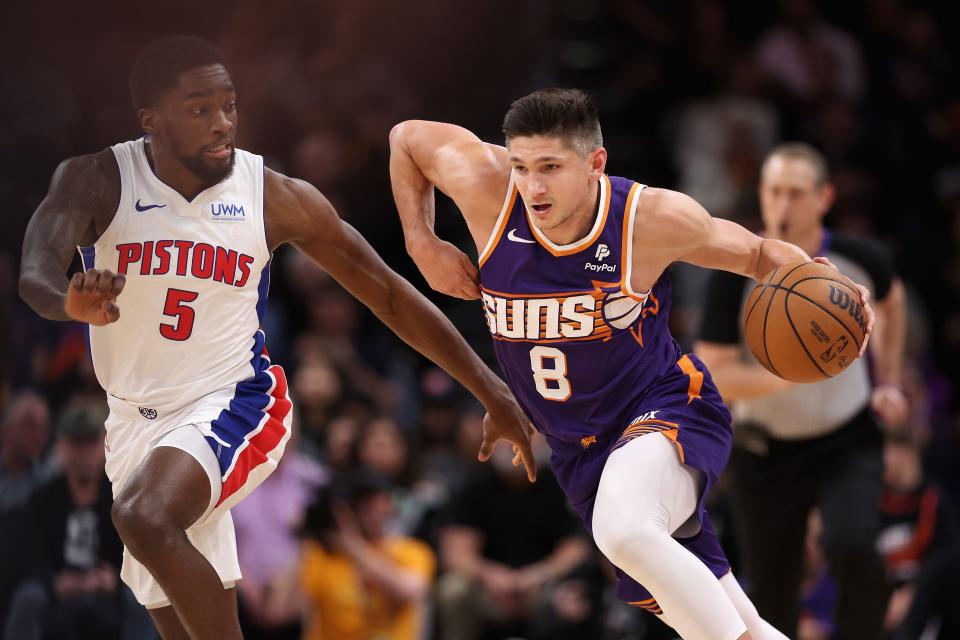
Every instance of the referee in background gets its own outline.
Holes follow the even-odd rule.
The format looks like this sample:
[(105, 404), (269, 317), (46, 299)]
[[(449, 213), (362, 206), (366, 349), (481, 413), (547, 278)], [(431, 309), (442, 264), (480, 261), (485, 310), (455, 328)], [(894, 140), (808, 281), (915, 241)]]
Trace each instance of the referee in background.
[(869, 345), (870, 366), (863, 357), (835, 378), (812, 384), (793, 384), (769, 373), (749, 354), (742, 336), (742, 307), (754, 283), (739, 275), (717, 271), (711, 275), (696, 352), (707, 365), (734, 415), (735, 441), (728, 470), (740, 549), (752, 597), (761, 615), (789, 637), (797, 637), (806, 527), (811, 510), (818, 507), (823, 521), (823, 547), (840, 592), (834, 617), (839, 639), (880, 638), (888, 593), (883, 565), (873, 545), (879, 528), (878, 507), (883, 471), (881, 425), (896, 425), (906, 418), (907, 404), (900, 385), (906, 323), (904, 287), (894, 272), (891, 255), (877, 242), (827, 230), (821, 222), (836, 198), (823, 155), (807, 144), (791, 143), (776, 147), (763, 163), (758, 191), (766, 237), (794, 242), (812, 256), (827, 256), (843, 274), (870, 288), (877, 321)]

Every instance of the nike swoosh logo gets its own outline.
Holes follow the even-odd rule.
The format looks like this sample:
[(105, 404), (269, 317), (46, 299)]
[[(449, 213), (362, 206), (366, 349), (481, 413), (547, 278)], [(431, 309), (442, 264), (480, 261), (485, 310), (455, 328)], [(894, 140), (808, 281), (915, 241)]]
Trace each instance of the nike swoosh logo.
[(535, 243), (535, 240), (530, 239), (526, 239), (516, 236), (516, 227), (508, 232), (508, 240), (515, 242), (522, 243)]
[(135, 204), (135, 209), (139, 212), (144, 212), (152, 209), (159, 208), (163, 208), (168, 206), (164, 204), (162, 205), (158, 204), (148, 205), (141, 205), (139, 197)]

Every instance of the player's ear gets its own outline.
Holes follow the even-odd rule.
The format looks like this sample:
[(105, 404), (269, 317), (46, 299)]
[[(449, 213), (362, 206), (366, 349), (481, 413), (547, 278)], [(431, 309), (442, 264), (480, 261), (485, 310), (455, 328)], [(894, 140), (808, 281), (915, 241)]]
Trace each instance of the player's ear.
[(591, 169), (591, 175), (598, 178), (605, 172), (605, 167), (607, 160), (607, 150), (603, 147), (599, 147), (588, 155), (588, 159)]
[(836, 199), (837, 192), (835, 185), (827, 181), (819, 188), (819, 197), (820, 201), (819, 206), (821, 219), (831, 209)]
[(157, 122), (157, 111), (150, 109), (143, 108), (139, 109), (137, 114), (139, 123), (143, 132), (148, 134), (152, 134), (156, 128)]

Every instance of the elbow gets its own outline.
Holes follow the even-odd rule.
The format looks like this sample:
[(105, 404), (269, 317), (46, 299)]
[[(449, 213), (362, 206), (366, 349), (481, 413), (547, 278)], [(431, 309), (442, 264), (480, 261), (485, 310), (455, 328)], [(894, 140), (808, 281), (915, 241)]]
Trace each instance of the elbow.
[(411, 120), (407, 120), (394, 125), (391, 130), (388, 137), (391, 150), (401, 147), (403, 145), (410, 130), (415, 121)]
[(18, 295), (25, 303), (35, 310), (37, 310), (37, 307), (35, 303), (37, 290), (35, 280), (25, 273), (22, 273), (19, 278), (18, 283)]

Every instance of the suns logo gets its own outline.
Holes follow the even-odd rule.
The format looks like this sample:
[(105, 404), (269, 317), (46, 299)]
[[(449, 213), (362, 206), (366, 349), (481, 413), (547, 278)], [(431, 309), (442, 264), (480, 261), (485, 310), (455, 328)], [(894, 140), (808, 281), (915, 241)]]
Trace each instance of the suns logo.
[[(648, 314), (648, 298), (638, 299), (623, 293), (619, 282), (607, 282), (593, 281), (595, 290), (523, 297), (485, 290), (482, 293), (484, 311), (489, 330), (495, 339), (514, 341), (530, 341), (543, 343), (568, 341), (609, 340), (616, 330), (630, 330), (642, 345), (642, 340), (635, 324)], [(659, 305), (655, 304), (651, 311), (656, 315)]]

